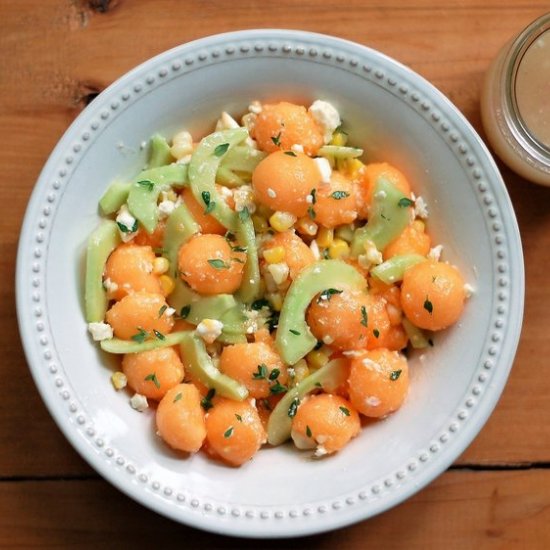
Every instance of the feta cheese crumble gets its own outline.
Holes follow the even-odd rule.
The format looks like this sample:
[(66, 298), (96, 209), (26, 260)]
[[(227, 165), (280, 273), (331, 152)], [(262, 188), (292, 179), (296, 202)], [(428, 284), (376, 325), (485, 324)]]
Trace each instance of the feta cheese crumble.
[(119, 287), (117, 283), (113, 281), (109, 278), (106, 278), (103, 282), (103, 286), (106, 291), (110, 293), (113, 293), (117, 291)]
[(420, 196), (418, 196), (415, 201), (414, 212), (415, 216), (422, 219), (427, 219), (429, 215), (429, 213), (427, 205), (424, 199)]
[(143, 394), (135, 393), (130, 400), (130, 404), (133, 409), (139, 412), (144, 412), (148, 407), (148, 402), (146, 397)]
[(470, 298), (475, 292), (475, 288), (471, 285), (467, 283), (464, 285), (464, 289), (466, 298)]
[(341, 123), (340, 115), (336, 109), (331, 103), (321, 100), (316, 100), (309, 108), (308, 110), (311, 115), (321, 127), (324, 133), (324, 139), (325, 143), (329, 143), (331, 141), (333, 132)]
[(438, 245), (432, 248), (431, 248), (427, 256), (428, 259), (436, 262), (440, 260), (441, 254), (443, 249), (443, 245)]
[(229, 129), (234, 129), (239, 128), (238, 122), (230, 115), (224, 111), (221, 115), (216, 124), (215, 130), (217, 131)]
[(92, 322), (88, 324), (88, 330), (92, 336), (94, 341), (101, 341), (113, 338), (113, 331), (112, 327), (108, 324), (103, 322)]
[(184, 130), (178, 133), (173, 137), (172, 144), (170, 151), (173, 157), (178, 161), (189, 155), (193, 152), (193, 139), (190, 133)]
[(125, 374), (122, 372), (118, 371), (114, 373), (113, 373), (111, 377), (111, 382), (113, 386), (117, 391), (123, 389), (127, 386), (127, 378)]
[(326, 158), (322, 157), (318, 157), (313, 159), (317, 166), (319, 170), (321, 178), (321, 183), (330, 183), (331, 179), (332, 169), (329, 162)]
[(289, 267), (286, 263), (283, 262), (279, 263), (269, 264), (267, 268), (276, 284), (279, 285), (286, 281), (288, 277), (289, 273)]
[(126, 205), (122, 205), (118, 212), (115, 220), (118, 226), (119, 231), (121, 238), (122, 242), (127, 242), (131, 241), (134, 237), (137, 231), (137, 221), (135, 217), (130, 213)]
[(221, 321), (213, 319), (204, 319), (196, 326), (196, 333), (207, 343), (211, 344), (221, 335), (224, 324)]

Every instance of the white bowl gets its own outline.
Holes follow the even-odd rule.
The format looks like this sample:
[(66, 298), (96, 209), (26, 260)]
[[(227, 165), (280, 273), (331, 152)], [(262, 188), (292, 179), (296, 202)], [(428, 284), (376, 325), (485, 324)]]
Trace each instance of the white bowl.
[[(373, 516), (408, 498), (448, 467), (474, 438), (492, 411), (506, 381), (518, 341), (523, 311), (524, 279), (520, 239), (513, 210), (497, 168), (480, 138), (449, 100), (414, 72), (374, 50), (332, 37), (295, 31), (257, 30), (215, 36), (185, 44), (147, 61), (112, 84), (71, 125), (45, 165), (29, 203), (20, 240), (17, 270), (17, 301), (20, 329), (30, 368), (47, 407), (70, 442), (100, 474), (133, 498), (156, 511), (185, 524), (224, 534), (261, 537), (298, 536), (336, 528)], [(307, 102), (318, 97), (337, 105), (353, 143), (364, 147), (368, 161), (386, 160), (401, 168), (430, 207), (429, 231), (444, 248), (444, 258), (458, 265), (475, 290), (458, 325), (435, 338), (435, 347), (411, 360), (412, 379), (409, 397), (400, 412), (367, 428), (338, 455), (313, 462), (289, 446), (262, 450), (251, 462), (236, 470), (213, 462), (201, 454), (181, 459), (156, 438), (152, 411), (140, 414), (130, 408), (127, 394), (114, 392), (109, 381), (112, 367), (88, 336), (82, 310), (82, 266), (86, 239), (98, 222), (97, 202), (111, 180), (136, 174), (145, 162), (141, 143), (157, 131), (169, 136), (185, 126), (196, 135), (208, 132), (221, 110), (241, 114), (252, 99), (295, 99)]]

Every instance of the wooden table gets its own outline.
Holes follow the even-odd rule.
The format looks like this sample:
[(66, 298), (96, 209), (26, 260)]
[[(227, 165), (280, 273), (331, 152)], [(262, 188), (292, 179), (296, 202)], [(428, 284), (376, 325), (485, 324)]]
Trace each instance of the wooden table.
[[(0, 425), (0, 547), (51, 547), (56, 546), (111, 547), (185, 544), (188, 548), (280, 548), (292, 545), (281, 541), (251, 542), (215, 536), (178, 525), (136, 504), (98, 477), (65, 440), (44, 407), (28, 371), (15, 320), (14, 275), (18, 235), (29, 195), (45, 160), (69, 124), (95, 95), (133, 66), (162, 51), (189, 40), (229, 30), (262, 27), (296, 28), (332, 34), (376, 48), (413, 68), (441, 89), (458, 107), (482, 135), (478, 102), (484, 73), (499, 48), (506, 40), (549, 8), (547, 0), (465, 0), (449, 2), (429, 0), (397, 0), (373, 2), (350, 0), (344, 2), (247, 0), (217, 1), (137, 0), (1, 0), (0, 5), (0, 164), (4, 175), (0, 180), (0, 383), (3, 388)], [(527, 548), (550, 548), (550, 279), (547, 274), (550, 257), (550, 190), (529, 184), (500, 165), (517, 214), (524, 246), (527, 286), (523, 334), (511, 377), (496, 410), (477, 439), (446, 473), (410, 500), (383, 515), (343, 530), (298, 541), (301, 548)]]

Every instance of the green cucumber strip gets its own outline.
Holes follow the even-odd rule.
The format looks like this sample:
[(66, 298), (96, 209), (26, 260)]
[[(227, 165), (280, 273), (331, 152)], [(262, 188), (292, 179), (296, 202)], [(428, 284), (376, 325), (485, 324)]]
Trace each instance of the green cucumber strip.
[(421, 262), (426, 261), (426, 257), (416, 254), (408, 254), (404, 255), (396, 255), (373, 268), (370, 272), (372, 276), (387, 284), (391, 284), (402, 280), (405, 272), (409, 268)]
[(127, 202), (129, 211), (141, 224), (149, 234), (153, 233), (158, 223), (158, 211), (157, 202), (161, 191), (167, 189), (174, 184), (184, 184), (187, 180), (187, 165), (172, 164), (142, 171), (134, 180), (130, 188)]
[(183, 307), (187, 306), (201, 297), (188, 286), (184, 283), (178, 275), (176, 275), (174, 291), (167, 297), (167, 301), (170, 306), (175, 309), (179, 315)]
[(260, 273), (258, 255), (254, 226), (251, 217), (246, 218), (238, 221), (236, 234), (239, 245), (246, 248), (247, 257), (243, 272), (242, 283), (236, 295), (241, 302), (250, 303), (259, 297), (260, 291)]
[(224, 156), (235, 146), (242, 142), (249, 135), (245, 128), (238, 129), (226, 130), (212, 133), (203, 139), (192, 155), (188, 174), (192, 192), (198, 203), (207, 206), (204, 197), (208, 197), (208, 202), (211, 206), (211, 215), (217, 219), (223, 226), (233, 231), (237, 229), (238, 214), (227, 205), (215, 187), (217, 171)]
[(203, 341), (192, 332), (185, 332), (180, 345), (181, 349), (181, 354), (185, 369), (203, 384), (209, 388), (215, 389), (217, 395), (238, 401), (242, 401), (247, 398), (248, 394), (246, 387), (235, 380), (222, 373), (216, 368), (207, 352)]
[(114, 338), (103, 340), (100, 343), (101, 348), (105, 351), (114, 354), (118, 354), (137, 353), (176, 345), (181, 343), (184, 334), (185, 334), (191, 331), (177, 331), (179, 332), (170, 333), (165, 335), (164, 339), (160, 339), (154, 338), (140, 343), (130, 340), (125, 340)]
[(118, 229), (116, 223), (110, 220), (103, 220), (90, 236), (88, 241), (87, 250), (85, 280), (85, 317), (87, 322), (103, 322), (107, 310), (108, 302), (106, 291), (103, 287), (103, 274), (106, 262), (110, 254), (121, 242)]
[(410, 206), (400, 206), (401, 199), (406, 199), (405, 195), (400, 191), (389, 181), (383, 177), (379, 177), (375, 183), (375, 191), (368, 224), (356, 231), (351, 244), (351, 256), (355, 258), (366, 251), (364, 246), (367, 241), (372, 241), (378, 250), (382, 251), (392, 240), (396, 239), (410, 222)]
[(310, 392), (320, 387), (333, 390), (340, 386), (346, 379), (348, 375), (347, 367), (347, 361), (344, 359), (336, 359), (331, 361), (307, 377), (294, 387), (289, 390), (276, 406), (270, 415), (267, 426), (267, 431), (268, 443), (272, 445), (279, 445), (285, 442), (291, 436), (292, 419), (289, 415), (289, 409), (295, 400), (300, 401)]
[(329, 156), (335, 159), (342, 159), (355, 158), (359, 157), (363, 155), (363, 149), (356, 148), (344, 146), (329, 145), (325, 145), (319, 149), (317, 154), (320, 156), (329, 157)]
[(290, 286), (286, 295), (280, 315), (275, 345), (282, 359), (288, 364), (293, 365), (315, 347), (317, 340), (312, 334), (306, 322), (306, 311), (310, 303), (317, 294), (328, 288), (332, 288), (344, 285), (355, 289), (362, 290), (366, 288), (366, 281), (362, 274), (349, 264), (339, 260), (321, 260), (303, 269)]
[(217, 182), (227, 186), (232, 187), (250, 183), (251, 179), (252, 173), (261, 160), (262, 160), (268, 155), (263, 152), (246, 145), (237, 145), (224, 155), (217, 172), (216, 179)]
[(429, 347), (429, 340), (421, 329), (417, 327), (406, 318), (404, 316), (402, 323), (404, 329), (406, 333), (409, 338), (411, 344), (414, 349), (424, 349)]
[(230, 309), (236, 306), (236, 301), (232, 294), (220, 294), (218, 295), (199, 298), (197, 301), (191, 301), (189, 314), (187, 315), (186, 320), (191, 323), (197, 325), (204, 319), (214, 319), (221, 320), (224, 314)]
[(167, 165), (175, 161), (170, 151), (170, 146), (165, 138), (159, 134), (154, 134), (150, 140), (150, 156), (148, 164), (148, 168), (153, 168)]
[(200, 231), (200, 227), (195, 221), (185, 204), (180, 204), (167, 218), (163, 241), (164, 256), (169, 260), (171, 272), (176, 274), (176, 278), (180, 279), (177, 273), (178, 265), (178, 256), (180, 247), (192, 236)]
[(114, 181), (109, 187), (99, 201), (100, 212), (104, 215), (109, 215), (118, 211), (122, 205), (126, 203), (131, 186), (131, 182)]

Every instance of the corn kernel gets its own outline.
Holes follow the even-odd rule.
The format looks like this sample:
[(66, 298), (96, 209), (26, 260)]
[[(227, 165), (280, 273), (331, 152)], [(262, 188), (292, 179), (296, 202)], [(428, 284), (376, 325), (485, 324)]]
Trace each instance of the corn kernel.
[(309, 369), (307, 363), (304, 359), (301, 359), (293, 366), (295, 375), (293, 382), (297, 384), (304, 380), (309, 374)]
[(173, 278), (165, 274), (164, 274), (159, 277), (159, 281), (161, 286), (161, 290), (164, 296), (167, 296), (172, 293), (175, 287), (175, 282)]
[(274, 264), (283, 262), (285, 258), (286, 253), (285, 252), (285, 248), (282, 246), (277, 246), (264, 250), (262, 254), (264, 259), (270, 264)]
[(329, 361), (331, 350), (325, 346), (322, 346), (319, 350), (314, 350), (307, 354), (306, 359), (310, 368), (311, 369), (316, 370), (320, 368), (325, 365)]
[(254, 226), (255, 231), (258, 233), (262, 233), (266, 232), (269, 228), (268, 224), (265, 218), (261, 216), (257, 215), (253, 215), (252, 217), (252, 221)]
[(347, 142), (347, 136), (343, 132), (335, 131), (330, 142), (330, 145), (341, 146), (345, 146)]
[(349, 256), (350, 248), (348, 243), (341, 239), (334, 239), (329, 248), (329, 257), (332, 259), (341, 259), (345, 258)]
[(322, 248), (328, 248), (332, 244), (334, 237), (334, 230), (323, 227), (322, 226), (319, 230), (317, 237), (317, 244)]
[(278, 232), (282, 232), (288, 230), (293, 226), (297, 219), (293, 214), (287, 212), (277, 211), (269, 218), (270, 226)]
[(352, 179), (356, 177), (361, 169), (365, 166), (364, 163), (359, 160), (355, 158), (351, 158), (353, 159), (347, 159), (346, 164), (346, 171), (347, 173)]
[(297, 231), (301, 234), (311, 236), (316, 236), (318, 229), (318, 225), (314, 222), (308, 217), (304, 217), (299, 219), (296, 226)]
[(335, 233), (335, 237), (343, 240), (349, 243), (353, 240), (355, 228), (353, 224), (344, 225), (337, 227)]
[(158, 274), (156, 275), (161, 275), (165, 273), (169, 270), (170, 264), (167, 258), (161, 257), (157, 257), (153, 262), (153, 273)]
[(273, 279), (277, 285), (281, 285), (288, 279), (289, 273), (289, 266), (283, 262), (278, 263), (273, 263), (268, 265), (267, 269), (273, 278)]
[(193, 141), (192, 137), (190, 133), (186, 131), (182, 131), (173, 136), (172, 146), (170, 150), (172, 156), (178, 160), (189, 154), (193, 153)]
[(416, 231), (423, 233), (425, 230), (425, 224), (422, 220), (418, 219), (415, 219), (412, 224), (412, 225)]
[(114, 373), (113, 373), (111, 377), (111, 382), (113, 386), (116, 390), (120, 390), (126, 387), (127, 383), (127, 378), (125, 374), (122, 372), (118, 371)]
[(271, 293), (267, 295), (266, 296), (266, 297), (270, 303), (271, 307), (276, 311), (280, 311), (282, 309), (283, 299), (280, 293)]

